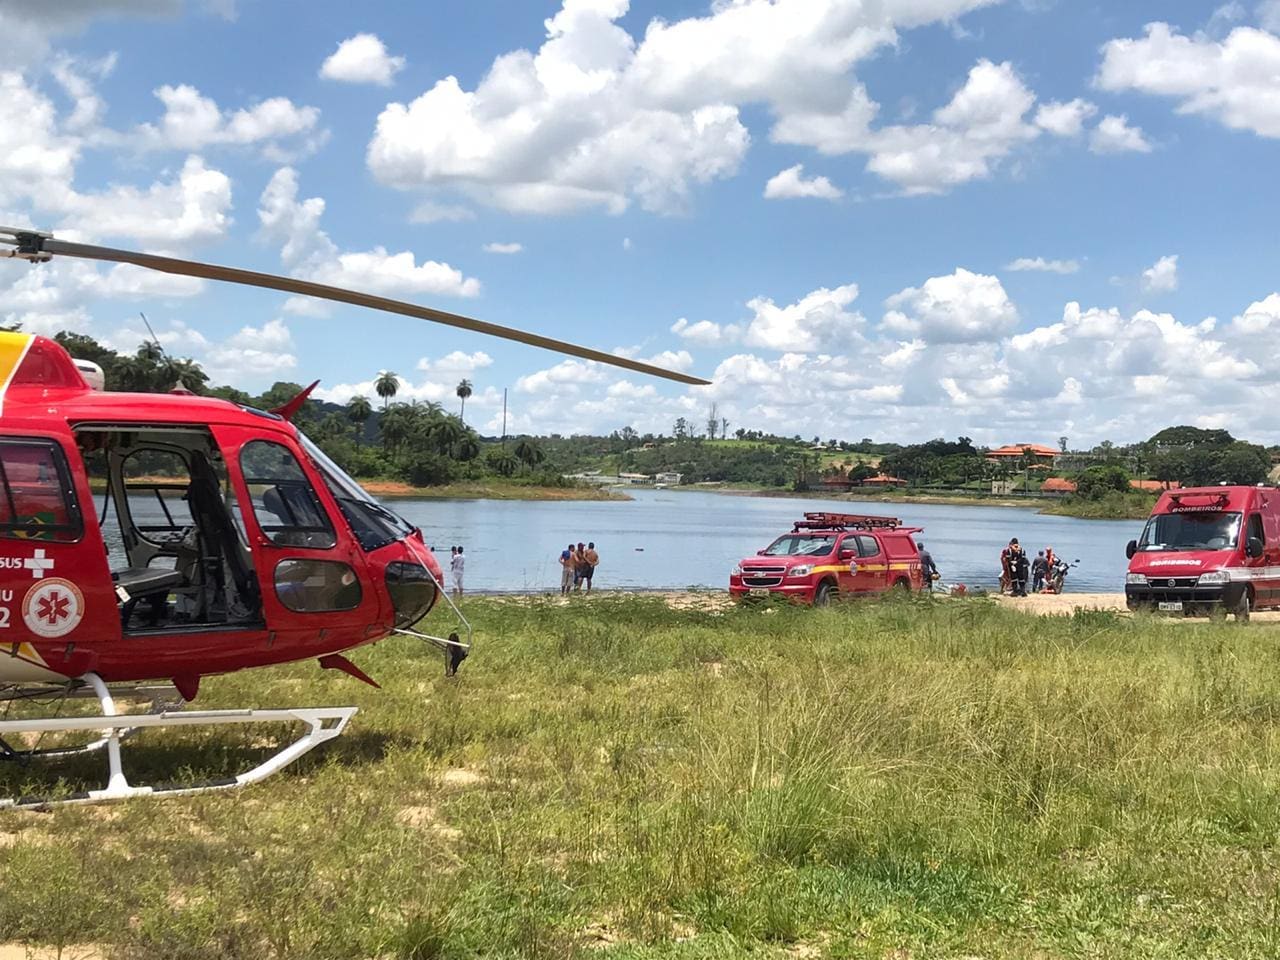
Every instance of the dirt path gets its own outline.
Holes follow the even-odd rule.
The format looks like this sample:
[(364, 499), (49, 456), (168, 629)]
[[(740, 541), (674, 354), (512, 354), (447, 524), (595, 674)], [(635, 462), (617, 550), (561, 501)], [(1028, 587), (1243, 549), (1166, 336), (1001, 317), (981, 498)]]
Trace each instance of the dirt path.
[[(994, 598), (1003, 605), (1039, 615), (1068, 615), (1078, 608), (1127, 612), (1123, 593), (1068, 593), (1059, 595), (1047, 594), (1035, 594), (1021, 599), (997, 594)], [(1280, 623), (1280, 611), (1269, 610), (1252, 613), (1251, 620), (1267, 623)], [(1170, 622), (1182, 622), (1181, 618), (1173, 615)]]

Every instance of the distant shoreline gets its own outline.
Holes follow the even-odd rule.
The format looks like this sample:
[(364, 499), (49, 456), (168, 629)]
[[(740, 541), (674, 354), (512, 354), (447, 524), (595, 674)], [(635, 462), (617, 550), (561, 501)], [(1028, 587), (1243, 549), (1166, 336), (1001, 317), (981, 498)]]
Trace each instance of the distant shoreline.
[(595, 487), (554, 487), (511, 484), (490, 481), (458, 482), (437, 486), (420, 487), (398, 481), (374, 479), (357, 479), (362, 487), (373, 496), (388, 499), (445, 499), (531, 501), (629, 501), (634, 498), (618, 491)]
[(923, 494), (872, 491), (843, 493), (833, 493), (820, 490), (803, 492), (780, 489), (701, 485), (685, 485), (669, 489), (688, 492), (706, 492), (732, 496), (830, 500), (834, 502), (866, 502), (901, 505), (920, 504), (938, 505), (981, 506), (999, 508), (1032, 509), (1041, 515), (1058, 516), (1076, 519), (1121, 520), (1146, 519), (1150, 508), (1144, 507), (1141, 514), (1131, 513), (1120, 515), (1096, 515), (1086, 501), (1078, 510), (1073, 510), (1070, 501), (1033, 496), (1022, 498), (995, 495)]

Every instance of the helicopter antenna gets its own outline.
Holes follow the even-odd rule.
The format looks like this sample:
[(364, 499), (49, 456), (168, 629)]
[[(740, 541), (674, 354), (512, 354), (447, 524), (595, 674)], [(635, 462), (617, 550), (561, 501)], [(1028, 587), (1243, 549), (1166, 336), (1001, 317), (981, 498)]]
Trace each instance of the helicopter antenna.
[(708, 385), (709, 381), (692, 375), (534, 333), (437, 309), (293, 277), (288, 277), (205, 263), (54, 239), (50, 234), (29, 229), (0, 226), (0, 243), (15, 249), (0, 253), (0, 257), (14, 257), (42, 263), (57, 255), (109, 262), (128, 263), (166, 273), (249, 285), (390, 312), (498, 337), (576, 357), (686, 384)]
[(150, 336), (152, 341), (161, 355), (166, 361), (170, 359), (167, 354), (145, 315), (142, 311), (138, 312)]

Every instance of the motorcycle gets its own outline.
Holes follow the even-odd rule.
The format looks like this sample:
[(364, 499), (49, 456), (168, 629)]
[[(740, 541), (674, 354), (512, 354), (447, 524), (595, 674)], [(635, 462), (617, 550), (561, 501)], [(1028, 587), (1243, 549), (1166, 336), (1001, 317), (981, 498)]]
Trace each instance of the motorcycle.
[(1055, 559), (1047, 575), (1044, 593), (1060, 594), (1063, 592), (1065, 578), (1069, 569), (1079, 565), (1081, 560), (1077, 559), (1069, 563), (1059, 557)]

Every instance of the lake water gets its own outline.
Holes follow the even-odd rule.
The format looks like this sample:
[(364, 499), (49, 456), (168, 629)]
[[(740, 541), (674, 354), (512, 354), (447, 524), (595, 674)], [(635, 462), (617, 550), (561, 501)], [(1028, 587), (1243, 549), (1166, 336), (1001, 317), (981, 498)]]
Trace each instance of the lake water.
[(895, 515), (908, 524), (925, 528), (919, 536), (931, 552), (945, 582), (994, 588), (999, 578), (999, 552), (1015, 535), (1032, 556), (1049, 545), (1063, 558), (1082, 561), (1067, 577), (1067, 592), (1122, 592), (1126, 568), (1125, 543), (1139, 535), (1144, 521), (1098, 521), (1039, 515), (1035, 509), (752, 497), (633, 488), (631, 501), (490, 501), (395, 499), (387, 504), (420, 528), (447, 568), (449, 545), (465, 546), (467, 589), (478, 591), (527, 592), (559, 589), (559, 554), (570, 541), (594, 541), (602, 558), (594, 581), (597, 588), (665, 589), (695, 586), (726, 587), (733, 564), (767, 545), (808, 510)]

